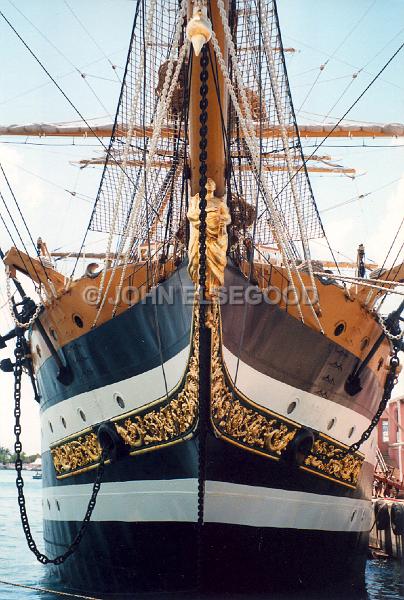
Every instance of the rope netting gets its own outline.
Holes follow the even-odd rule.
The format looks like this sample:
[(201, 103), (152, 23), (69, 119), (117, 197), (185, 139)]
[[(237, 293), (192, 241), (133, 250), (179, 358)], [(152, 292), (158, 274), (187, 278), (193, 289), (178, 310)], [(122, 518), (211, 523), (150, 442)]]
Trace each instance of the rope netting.
[[(187, 74), (187, 64), (183, 66), (162, 125), (162, 134), (150, 168), (145, 169), (150, 147), (150, 142), (157, 116), (158, 102), (163, 90), (177, 22), (180, 17), (180, 5), (178, 0), (148, 1), (138, 3), (128, 60), (113, 132), (90, 227), (92, 231), (107, 232), (120, 237), (126, 228), (136, 195), (142, 183), (145, 185), (141, 206), (137, 213), (138, 243), (144, 242), (149, 234), (153, 243), (158, 245), (178, 229), (181, 218), (185, 216), (184, 188), (182, 180), (185, 162), (184, 85)], [(175, 71), (176, 63), (175, 58), (170, 69)], [(176, 56), (182, 47), (182, 40), (179, 49), (174, 51)]]
[[(154, 253), (177, 235), (182, 242), (187, 205), (187, 186), (183, 176), (187, 166), (187, 84), (189, 73), (189, 53), (185, 58), (177, 84), (164, 117), (157, 149), (150, 164), (145, 168), (162, 92), (168, 69), (175, 70), (176, 62), (185, 40), (186, 21), (182, 18), (180, 2), (176, 0), (139, 0), (125, 75), (115, 125), (90, 227), (94, 231), (107, 232), (116, 239), (117, 250), (134, 214), (133, 204), (141, 201), (132, 231), (136, 231), (133, 256), (139, 258), (139, 248), (148, 240)], [(228, 181), (232, 215), (240, 233), (251, 234), (253, 221), (256, 216), (255, 244), (274, 245), (273, 224), (262, 190), (262, 179), (265, 178), (281, 218), (286, 237), (290, 243), (324, 236), (305, 166), (290, 93), (275, 4), (274, 0), (230, 0), (229, 22), (252, 118), (261, 142), (261, 174), (257, 174), (234, 107), (224, 116), (228, 126), (230, 168)], [(172, 50), (179, 18), (183, 28), (177, 49)], [(305, 227), (302, 235), (302, 219)]]
[[(261, 178), (266, 179), (274, 200), (282, 217), (287, 236), (292, 241), (300, 241), (302, 237), (292, 186), (300, 205), (308, 239), (320, 237), (324, 235), (305, 166), (289, 86), (275, 2), (270, 0), (264, 2), (256, 0), (236, 0), (233, 16), (232, 31), (239, 65), (257, 133), (261, 140)], [(233, 170), (233, 181), (238, 195), (248, 202), (254, 204), (258, 193), (258, 202), (256, 234), (255, 243), (265, 245), (274, 243), (271, 225), (262, 195), (257, 190), (257, 178), (251, 166), (251, 158), (243, 141), (238, 117), (234, 112), (231, 116), (231, 151)], [(281, 125), (285, 128), (287, 139), (281, 136)]]

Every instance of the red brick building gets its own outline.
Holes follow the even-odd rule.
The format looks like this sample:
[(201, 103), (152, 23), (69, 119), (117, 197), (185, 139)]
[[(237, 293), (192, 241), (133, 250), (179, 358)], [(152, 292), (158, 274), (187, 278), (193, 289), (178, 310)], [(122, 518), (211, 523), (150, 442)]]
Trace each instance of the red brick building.
[(378, 427), (378, 446), (387, 465), (391, 466), (395, 468), (394, 473), (396, 479), (400, 481), (404, 480), (404, 395), (391, 399), (379, 422)]

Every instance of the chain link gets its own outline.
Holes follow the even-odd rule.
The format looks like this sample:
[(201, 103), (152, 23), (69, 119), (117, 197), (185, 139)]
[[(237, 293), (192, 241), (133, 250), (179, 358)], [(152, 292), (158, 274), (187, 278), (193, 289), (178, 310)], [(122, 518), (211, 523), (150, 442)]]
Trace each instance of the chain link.
[(27, 321), (20, 322), (16, 315), (13, 302), (13, 296), (11, 292), (11, 278), (8, 273), (6, 280), (6, 288), (7, 298), (11, 315), (16, 326), (22, 329), (27, 329), (32, 326), (38, 317), (41, 312), (43, 304), (41, 300), (36, 307), (35, 311)]
[(206, 310), (207, 306), (206, 293), (206, 222), (207, 192), (206, 188), (207, 180), (207, 137), (208, 129), (207, 125), (208, 115), (207, 111), (208, 105), (208, 71), (209, 57), (206, 43), (202, 49), (200, 60), (200, 108), (199, 175), (199, 218), (200, 222), (199, 231), (199, 372), (199, 439), (198, 462), (198, 509), (197, 570), (198, 588), (202, 586), (203, 572), (203, 549), (204, 545), (203, 532), (205, 496), (206, 464), (206, 442), (209, 412), (209, 395), (202, 386), (209, 386), (210, 372), (210, 331), (206, 326)]
[(404, 335), (404, 330), (395, 335), (390, 331), (386, 325), (386, 319), (384, 319), (380, 314), (379, 319), (379, 321), (384, 332), (386, 336), (387, 337), (392, 341), (398, 341), (402, 339)]
[(88, 525), (95, 507), (98, 493), (100, 489), (102, 476), (103, 475), (106, 456), (104, 452), (102, 454), (92, 492), (83, 521), (78, 532), (72, 542), (64, 553), (54, 558), (50, 558), (44, 554), (40, 552), (32, 535), (26, 508), (26, 503), (23, 489), (25, 484), (22, 475), (23, 464), (21, 457), (22, 450), (21, 435), (21, 384), (23, 368), (23, 364), (25, 356), (25, 341), (22, 331), (17, 337), (15, 353), (14, 382), (14, 392), (15, 408), (14, 410), (15, 422), (14, 430), (15, 438), (14, 450), (16, 455), (15, 465), (16, 475), (16, 485), (18, 493), (18, 502), (22, 526), (27, 543), (29, 548), (39, 562), (43, 564), (51, 564), (60, 565), (77, 550)]
[(344, 458), (348, 455), (354, 455), (369, 438), (379, 421), (391, 397), (392, 391), (397, 381), (397, 371), (399, 364), (398, 352), (399, 350), (397, 344), (393, 344), (393, 353), (390, 359), (389, 372), (386, 377), (384, 388), (383, 395), (378, 408), (371, 421), (369, 426), (362, 434), (358, 441), (354, 443), (345, 449), (329, 456), (318, 453), (316, 453), (316, 457), (320, 458), (322, 461), (327, 462), (331, 460), (340, 460)]

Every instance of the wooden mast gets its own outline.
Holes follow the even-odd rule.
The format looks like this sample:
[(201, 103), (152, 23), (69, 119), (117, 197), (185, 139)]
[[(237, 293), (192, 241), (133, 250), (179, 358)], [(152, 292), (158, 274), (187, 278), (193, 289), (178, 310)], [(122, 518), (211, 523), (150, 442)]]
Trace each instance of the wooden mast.
[[(226, 163), (222, 124), (222, 117), (227, 126), (227, 114), (228, 100), (223, 77), (219, 69), (214, 69), (217, 80), (217, 85), (220, 96), (221, 105), (220, 107), (211, 63), (209, 64), (208, 91), (208, 114), (207, 177), (212, 178), (216, 184), (216, 195), (220, 197), (225, 195), (225, 169)], [(191, 194), (194, 195), (199, 192), (199, 144), (200, 136), (199, 132), (200, 126), (199, 118), (200, 114), (200, 58), (194, 55), (193, 60), (190, 87), (189, 127), (191, 178)], [(210, 4), (211, 10), (209, 17), (225, 60), (227, 62), (227, 46), (221, 18), (216, 0), (211, 0)], [(192, 17), (194, 3), (189, 0), (188, 5), (188, 20)], [(214, 50), (211, 42), (209, 41), (210, 57), (215, 62)], [(228, 0), (224, 0), (225, 8), (228, 12)]]

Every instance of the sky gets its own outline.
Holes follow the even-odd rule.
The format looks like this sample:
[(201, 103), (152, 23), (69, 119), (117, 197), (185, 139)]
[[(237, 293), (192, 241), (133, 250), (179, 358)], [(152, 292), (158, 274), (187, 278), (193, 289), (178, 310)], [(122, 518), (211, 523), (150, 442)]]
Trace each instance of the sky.
[[(278, 7), (284, 46), (294, 48), (295, 52), (287, 54), (288, 71), (298, 122), (302, 124), (335, 123), (353, 103), (404, 40), (404, 2), (397, 0), (279, 0)], [(0, 9), (40, 59), (84, 117), (94, 123), (112, 122), (116, 108), (136, 2), (128, 0), (0, 0)], [(311, 175), (312, 186), (329, 241), (339, 260), (355, 259), (357, 245), (364, 242), (368, 259), (382, 263), (403, 214), (404, 198), (404, 139), (354, 140), (331, 138), (322, 146), (320, 153), (330, 155), (336, 163), (357, 169), (355, 178), (339, 175)], [(101, 176), (101, 167), (79, 169), (78, 160), (103, 155), (95, 139), (20, 138), (0, 137), (0, 157), (35, 238), (41, 236), (52, 250), (78, 249), (87, 225)], [(52, 122), (80, 122), (79, 117), (0, 16), (0, 125)], [(404, 123), (404, 49), (346, 117), (346, 122), (385, 123)], [(0, 445), (12, 445), (12, 376), (0, 372)], [(23, 441), (27, 452), (39, 450), (38, 408), (27, 386), (23, 399)], [(328, 259), (325, 240), (314, 240), (311, 245), (314, 257)], [(106, 235), (90, 234), (88, 250), (102, 250)], [(7, 308), (0, 308), (0, 331), (5, 331), (10, 325)], [(0, 225), (0, 247), (6, 249), (12, 244)], [(306, 155), (322, 140), (303, 139)], [(4, 304), (4, 276), (0, 273), (0, 307)], [(356, 199), (339, 209), (326, 210), (349, 199)]]

